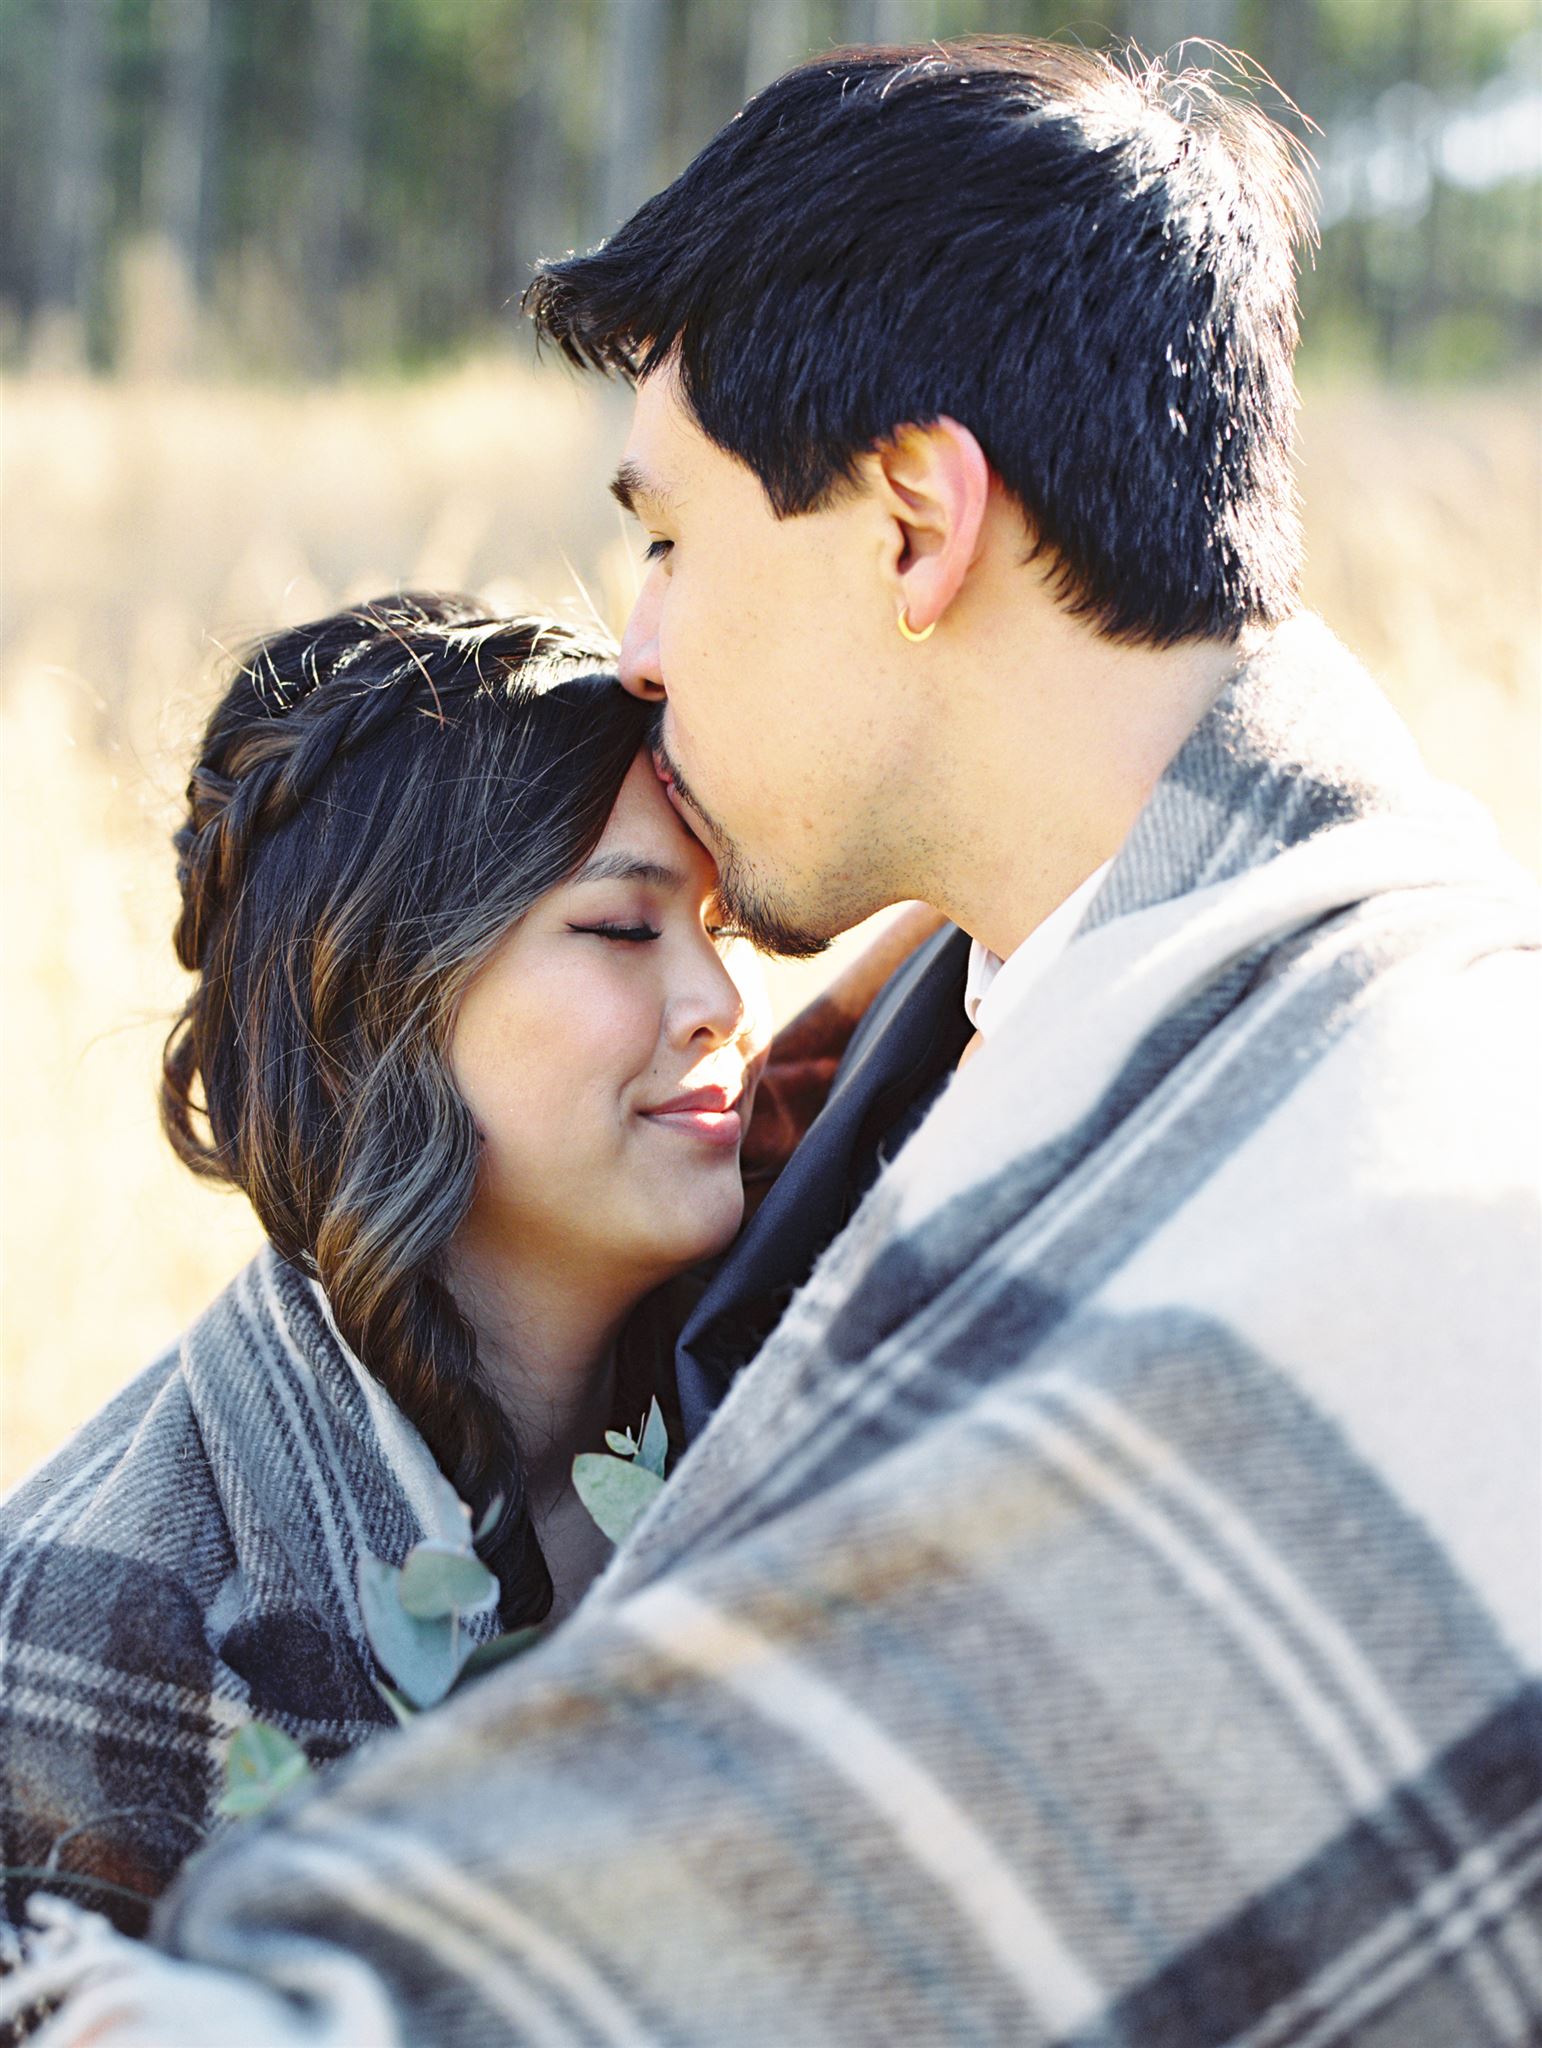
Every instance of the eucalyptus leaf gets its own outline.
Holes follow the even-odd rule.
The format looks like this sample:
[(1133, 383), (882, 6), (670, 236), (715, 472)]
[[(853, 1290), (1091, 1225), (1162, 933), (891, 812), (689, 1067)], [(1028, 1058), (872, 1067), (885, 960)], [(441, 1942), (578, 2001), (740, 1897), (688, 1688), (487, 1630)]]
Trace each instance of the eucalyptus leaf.
[(503, 1634), (473, 1649), (463, 1664), (455, 1682), (456, 1689), (468, 1682), (531, 1650), (550, 1633), (547, 1624), (539, 1623)]
[(659, 1403), (656, 1397), (651, 1400), (637, 1456), (637, 1464), (662, 1479), (668, 1450), (667, 1430)]
[(451, 1617), (422, 1621), (406, 1611), (401, 1602), (399, 1570), (367, 1554), (360, 1557), (358, 1582), (361, 1608), (368, 1638), (377, 1661), (415, 1708), (429, 1707), (445, 1696), (468, 1650)]
[(604, 1453), (584, 1453), (574, 1458), (573, 1483), (581, 1501), (595, 1523), (613, 1543), (620, 1544), (649, 1509), (663, 1485), (662, 1477), (638, 1464), (628, 1463)]
[(498, 1582), (491, 1572), (470, 1551), (425, 1541), (414, 1547), (403, 1564), (397, 1589), (400, 1604), (408, 1614), (419, 1620), (433, 1620), (484, 1608), (497, 1599)]
[(216, 1812), (230, 1817), (250, 1817), (266, 1811), (286, 1792), (311, 1775), (311, 1766), (301, 1746), (279, 1728), (254, 1720), (238, 1730), (227, 1753), (225, 1791), (216, 1804)]
[(473, 1541), (470, 1510), (460, 1499), (450, 1482), (440, 1474), (435, 1474), (431, 1522), (425, 1533), (429, 1540), (440, 1542), (452, 1548), (469, 1549)]
[(630, 1431), (616, 1431), (607, 1429), (604, 1434), (606, 1443), (612, 1452), (620, 1456), (630, 1458), (636, 1455), (638, 1446)]
[(475, 1530), (473, 1542), (478, 1545), (485, 1541), (492, 1533), (504, 1508), (505, 1498), (501, 1493), (492, 1498)]
[(403, 1727), (409, 1726), (417, 1717), (417, 1711), (397, 1690), (381, 1680), (374, 1679), (375, 1688), (389, 1708), (398, 1724)]

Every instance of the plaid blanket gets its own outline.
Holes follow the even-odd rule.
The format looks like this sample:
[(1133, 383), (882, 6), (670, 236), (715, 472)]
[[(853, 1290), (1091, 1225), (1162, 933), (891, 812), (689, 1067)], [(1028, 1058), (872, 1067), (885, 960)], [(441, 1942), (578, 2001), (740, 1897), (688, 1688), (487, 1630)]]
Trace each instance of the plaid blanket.
[[(393, 1720), (378, 1691), (357, 1601), (357, 1561), (361, 1548), (396, 1563), (432, 1526), (433, 1459), (420, 1437), (341, 1342), (319, 1288), (269, 1250), (258, 1257), (183, 1337), (10, 1497), (0, 1515), (0, 1860), (9, 1868), (56, 1868), (55, 1887), (142, 1932), (148, 1914), (134, 1898), (158, 1894), (190, 1852), (218, 1828), (213, 1809), (231, 1736), (254, 1715), (284, 1728), (317, 1759), (335, 1758)], [(15, 1961), (27, 1879), (4, 1883), (0, 1961)], [(491, 1616), (466, 1618), (479, 1637), (497, 1627)]]
[(550, 1644), (338, 1768), (322, 1792), (201, 1855), (163, 1903), (149, 1950), (57, 1908), (31, 1982), (73, 1988), (53, 2044), (360, 2043), (1059, 2044), (1059, 2048), (1516, 2048), (1542, 2038), (1542, 1560), (1539, 1556), (1535, 906), (1475, 821), (1432, 785), (1367, 678), (1311, 621), (1243, 669), (1169, 769), (1069, 949), (964, 1069), (873, 1189), (604, 1578)]

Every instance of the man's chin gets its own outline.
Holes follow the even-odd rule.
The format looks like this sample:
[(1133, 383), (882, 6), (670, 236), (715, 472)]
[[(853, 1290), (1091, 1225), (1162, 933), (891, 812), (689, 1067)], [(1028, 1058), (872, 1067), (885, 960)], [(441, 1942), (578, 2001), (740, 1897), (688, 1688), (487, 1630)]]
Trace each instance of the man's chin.
[(837, 934), (814, 928), (795, 917), (786, 905), (777, 901), (765, 888), (747, 877), (731, 854), (719, 860), (719, 901), (728, 922), (741, 932), (761, 951), (783, 959), (811, 958), (827, 950)]
[(692, 795), (669, 754), (660, 730), (655, 732), (651, 747), (655, 771), (677, 816), (711, 856), (719, 872), (719, 898), (727, 920), (745, 934), (759, 950), (781, 958), (811, 958), (827, 950), (837, 932), (812, 927), (797, 918), (748, 872), (747, 865), (734, 842), (718, 830)]

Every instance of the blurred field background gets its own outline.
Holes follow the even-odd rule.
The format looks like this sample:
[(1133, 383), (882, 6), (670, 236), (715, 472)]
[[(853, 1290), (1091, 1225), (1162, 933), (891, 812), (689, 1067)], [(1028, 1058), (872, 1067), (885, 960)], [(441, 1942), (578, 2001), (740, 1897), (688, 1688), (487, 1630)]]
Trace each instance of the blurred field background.
[[(411, 585), (471, 588), (495, 603), (590, 610), (619, 627), (637, 574), (635, 548), (602, 490), (625, 426), (625, 397), (532, 363), (509, 307), (537, 250), (592, 239), (690, 154), (746, 91), (790, 58), (834, 40), (1064, 24), (1040, 6), (582, 0), (560, 12), (491, 0), (0, 0), (0, 230), (0, 597), (0, 838), (6, 942), (0, 1108), (4, 1144), (0, 1484), (18, 1477), (162, 1346), (250, 1252), (256, 1228), (240, 1200), (196, 1185), (165, 1153), (153, 1117), (158, 1048), (181, 988), (171, 957), (171, 831), (188, 756), (229, 648), (348, 599)], [(1382, 677), (1437, 769), (1480, 793), (1518, 857), (1540, 868), (1542, 529), (1536, 262), (1542, 95), (1529, 9), (1510, 0), (1308, 0), (1281, 7), (1133, 0), (1077, 27), (1084, 41), (1114, 29), (1160, 49), (1188, 29), (1250, 46), (1321, 122), (1323, 249), (1304, 286), (1307, 324), (1300, 465), (1310, 552), (1308, 598)], [(777, 1008), (788, 1015), (829, 970), (830, 960), (773, 970)]]

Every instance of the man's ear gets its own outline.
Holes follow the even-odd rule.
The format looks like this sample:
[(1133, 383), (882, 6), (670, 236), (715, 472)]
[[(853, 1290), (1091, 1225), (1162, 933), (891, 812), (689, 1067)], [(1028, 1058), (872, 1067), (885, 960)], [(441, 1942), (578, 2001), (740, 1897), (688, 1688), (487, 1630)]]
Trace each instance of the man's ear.
[(927, 426), (905, 425), (874, 453), (878, 495), (891, 520), (883, 567), (891, 583), (896, 613), (902, 610), (912, 633), (925, 633), (941, 619), (962, 586), (978, 554), (991, 486), (990, 466), (973, 432), (945, 415)]

